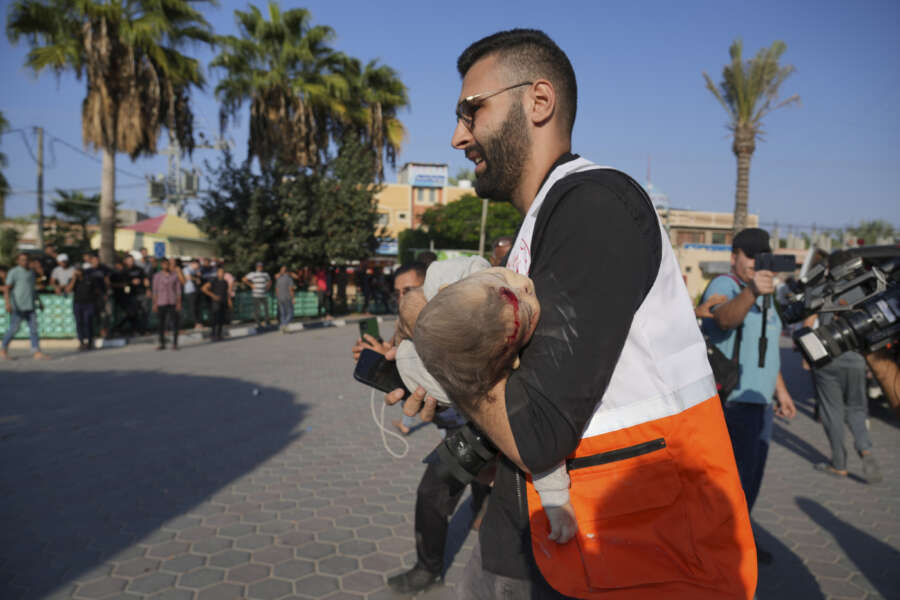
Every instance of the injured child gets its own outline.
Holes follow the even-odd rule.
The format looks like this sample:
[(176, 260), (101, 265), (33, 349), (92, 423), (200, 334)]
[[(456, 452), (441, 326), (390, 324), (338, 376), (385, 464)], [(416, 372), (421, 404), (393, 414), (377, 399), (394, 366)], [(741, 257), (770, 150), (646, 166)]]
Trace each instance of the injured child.
[[(489, 390), (518, 367), (520, 350), (531, 340), (540, 317), (540, 306), (531, 279), (506, 268), (491, 268), (488, 262), (478, 256), (435, 262), (429, 267), (424, 286), (406, 294), (401, 302), (398, 329), (397, 367), (406, 386), (412, 391), (421, 386), (440, 404), (453, 404), (465, 411), (465, 406), (486, 400)], [(546, 473), (531, 474), (551, 528), (549, 539), (561, 544), (570, 540), (577, 530), (574, 511), (569, 501), (569, 478), (564, 462)]]

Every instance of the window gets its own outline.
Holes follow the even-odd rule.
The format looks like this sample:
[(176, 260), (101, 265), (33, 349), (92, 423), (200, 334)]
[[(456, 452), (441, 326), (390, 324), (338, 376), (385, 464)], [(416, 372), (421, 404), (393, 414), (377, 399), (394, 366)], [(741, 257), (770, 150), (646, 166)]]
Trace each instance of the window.
[(404, 212), (401, 212), (397, 214), (397, 219), (401, 221), (407, 221), (408, 219), (408, 214)]
[(432, 188), (428, 190), (428, 202), (432, 204), (436, 203), (436, 189)]
[(377, 224), (381, 226), (386, 226), (389, 222), (390, 218), (388, 213), (379, 213), (378, 215)]
[(423, 188), (416, 188), (416, 203), (420, 204), (424, 204), (425, 202), (425, 189)]
[(724, 232), (712, 232), (712, 244), (724, 244), (728, 243), (728, 235)]

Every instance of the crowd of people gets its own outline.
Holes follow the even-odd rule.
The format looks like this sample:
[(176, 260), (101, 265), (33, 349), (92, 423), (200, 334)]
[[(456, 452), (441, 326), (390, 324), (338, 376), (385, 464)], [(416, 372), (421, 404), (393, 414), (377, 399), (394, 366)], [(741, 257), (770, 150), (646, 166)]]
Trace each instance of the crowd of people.
[[(391, 310), (391, 300), (387, 292), (392, 281), (381, 268), (365, 263), (352, 271), (344, 267), (292, 268), (282, 264), (274, 276), (265, 270), (263, 263), (256, 263), (254, 271), (236, 277), (223, 259), (206, 257), (187, 260), (152, 256), (145, 247), (138, 253), (119, 253), (112, 266), (102, 264), (96, 252), (85, 252), (77, 262), (47, 243), (42, 254), (19, 253), (13, 268), (0, 267), (0, 289), (4, 294), (11, 323), (4, 335), (2, 357), (7, 357), (8, 344), (23, 323), (29, 327), (32, 350), (35, 358), (47, 359), (41, 350), (36, 316), (42, 308), (41, 295), (70, 296), (80, 351), (93, 350), (95, 337), (125, 337), (150, 334), (151, 314), (157, 317), (158, 349), (178, 349), (178, 333), (186, 323), (196, 329), (210, 327), (212, 341), (223, 340), (225, 325), (232, 321), (236, 293), (241, 288), (249, 289), (252, 299), (253, 319), (258, 329), (278, 325), (283, 333), (294, 317), (294, 295), (297, 290), (314, 290), (318, 297), (318, 313), (329, 320), (338, 306), (347, 304), (347, 285), (355, 274), (355, 285), (363, 301), (363, 312), (373, 309), (377, 303), (382, 311)], [(278, 315), (269, 315), (269, 299), (274, 290)]]

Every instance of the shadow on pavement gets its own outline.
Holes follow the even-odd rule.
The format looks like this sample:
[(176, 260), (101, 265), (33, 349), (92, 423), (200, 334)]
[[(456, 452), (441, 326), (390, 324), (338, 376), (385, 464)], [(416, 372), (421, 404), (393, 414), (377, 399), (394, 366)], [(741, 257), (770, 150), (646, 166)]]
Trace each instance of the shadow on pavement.
[(266, 461), (299, 436), (294, 430), (304, 417), (306, 406), (296, 403), (293, 394), (279, 389), (261, 387), (255, 396), (256, 384), (229, 378), (166, 374), (147, 371), (105, 372), (73, 371), (65, 372), (2, 372), (2, 404), (0, 410), (0, 579), (0, 596), (41, 597), (105, 562), (135, 543), (162, 543), (174, 535), (159, 529)]
[(758, 576), (758, 584), (756, 597), (761, 599), (808, 600), (816, 600), (825, 598), (816, 579), (810, 572), (800, 557), (795, 554), (785, 545), (758, 523), (753, 521), (753, 528), (758, 546), (770, 552), (773, 558), (772, 565), (759, 565)]
[(780, 421), (776, 420), (773, 427), (773, 441), (796, 454), (813, 465), (820, 462), (830, 462), (830, 458), (826, 457), (823, 453), (799, 436), (790, 431), (789, 426)]
[(855, 565), (871, 585), (885, 598), (895, 598), (900, 587), (900, 571), (896, 568), (900, 561), (900, 551), (838, 518), (827, 508), (813, 500), (801, 497), (796, 500), (798, 507), (804, 512), (817, 524), (833, 536), (845, 554)]

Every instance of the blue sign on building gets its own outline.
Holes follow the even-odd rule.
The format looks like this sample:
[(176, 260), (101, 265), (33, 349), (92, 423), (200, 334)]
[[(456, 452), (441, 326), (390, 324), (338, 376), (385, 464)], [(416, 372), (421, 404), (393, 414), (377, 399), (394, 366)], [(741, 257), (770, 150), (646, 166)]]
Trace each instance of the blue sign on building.
[(440, 175), (416, 174), (413, 180), (412, 185), (416, 187), (445, 187), (447, 179), (445, 175)]

